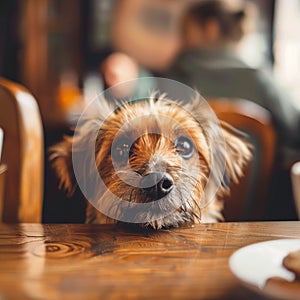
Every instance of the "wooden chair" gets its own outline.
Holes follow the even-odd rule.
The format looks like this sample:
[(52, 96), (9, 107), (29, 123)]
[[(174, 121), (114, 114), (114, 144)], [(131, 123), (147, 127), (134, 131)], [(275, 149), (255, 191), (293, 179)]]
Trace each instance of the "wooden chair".
[(245, 169), (245, 176), (241, 180), (239, 184), (231, 184), (231, 194), (225, 200), (225, 209), (224, 213), (226, 221), (263, 220), (266, 214), (266, 210), (271, 177), (275, 154), (275, 144), (276, 142), (274, 130), (272, 126), (271, 117), (269, 112), (255, 103), (245, 100), (223, 99), (212, 99), (209, 103), (219, 119), (225, 121), (236, 128), (246, 133), (249, 138), (249, 142), (254, 145), (252, 163)]
[(0, 222), (40, 222), (42, 214), (43, 186), (43, 165), (44, 161), (43, 156), (43, 133), (41, 119), (38, 107), (36, 101), (30, 93), (23, 87), (6, 79), (0, 78), (0, 126), (4, 132), (4, 140), (2, 158), (2, 164), (6, 165), (7, 170), (5, 176), (3, 203), (3, 212), (0, 218)]

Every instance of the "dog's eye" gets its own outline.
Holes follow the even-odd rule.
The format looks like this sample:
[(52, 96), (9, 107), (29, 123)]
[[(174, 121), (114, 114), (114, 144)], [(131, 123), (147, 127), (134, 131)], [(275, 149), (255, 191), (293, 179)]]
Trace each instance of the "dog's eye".
[(192, 142), (186, 137), (182, 136), (182, 137), (177, 138), (175, 142), (175, 146), (177, 153), (185, 159), (188, 159), (192, 157), (194, 152), (194, 146)]
[(114, 161), (120, 163), (126, 163), (129, 157), (132, 153), (131, 148), (131, 144), (129, 140), (125, 139), (121, 139), (120, 141), (116, 142), (116, 145), (112, 148), (112, 152), (111, 153), (114, 160)]

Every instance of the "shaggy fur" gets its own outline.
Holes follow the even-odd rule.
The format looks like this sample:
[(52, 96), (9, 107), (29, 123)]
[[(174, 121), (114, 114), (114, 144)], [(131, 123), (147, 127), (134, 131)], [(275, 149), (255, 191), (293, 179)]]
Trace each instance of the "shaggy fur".
[[(225, 174), (215, 166), (213, 171), (211, 167), (211, 144), (216, 123), (210, 120), (199, 99), (180, 105), (161, 96), (158, 100), (152, 97), (147, 101), (130, 104), (124, 104), (108, 116), (109, 104), (105, 100), (102, 104), (101, 113), (97, 114), (82, 124), (77, 134), (73, 137), (65, 137), (63, 141), (51, 149), (51, 159), (59, 177), (61, 186), (71, 194), (77, 186), (72, 167), (72, 144), (76, 145), (73, 149), (73, 155), (80, 154), (85, 158), (82, 164), (82, 176), (89, 180), (93, 180), (89, 176), (89, 169), (91, 165), (91, 156), (95, 158), (98, 171), (109, 191), (126, 201), (140, 203), (147, 203), (157, 199), (150, 199), (141, 188), (128, 185), (129, 180), (136, 182), (152, 172), (164, 171), (170, 175), (174, 182), (174, 188), (165, 197), (166, 201), (173, 203), (181, 203), (177, 209), (167, 216), (142, 224), (158, 229), (163, 227), (178, 226), (183, 223), (215, 222), (223, 220), (222, 213), (223, 205), (222, 198), (228, 191), (228, 183), (232, 181), (237, 182), (242, 173), (243, 168), (251, 158), (250, 146), (239, 137), (231, 127), (221, 122), (221, 130), (226, 144), (226, 148), (220, 144), (217, 148), (220, 158), (226, 161)], [(210, 172), (216, 173), (209, 180), (219, 177), (222, 183), (213, 200), (205, 208), (200, 202), (203, 196)], [(113, 153), (115, 145), (124, 138), (132, 142), (128, 160), (122, 161), (114, 161)], [(106, 216), (88, 203), (86, 218), (86, 223), (112, 223), (116, 221)], [(194, 148), (192, 157), (184, 158), (173, 143), (178, 137), (188, 137)], [(89, 143), (91, 134), (96, 133), (98, 134), (94, 154), (85, 154), (84, 149)], [(98, 202), (109, 201), (107, 193), (103, 191)], [(125, 175), (126, 183), (122, 180)], [(117, 166), (117, 171), (113, 166)], [(218, 145), (218, 141), (214, 142)]]

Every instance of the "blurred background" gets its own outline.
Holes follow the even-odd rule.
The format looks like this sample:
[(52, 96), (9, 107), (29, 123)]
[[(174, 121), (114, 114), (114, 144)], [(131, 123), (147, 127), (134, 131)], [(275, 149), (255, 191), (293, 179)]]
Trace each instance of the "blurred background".
[[(127, 0), (123, 1), (113, 0), (2, 0), (0, 6), (0, 75), (19, 82), (28, 87), (38, 99), (45, 127), (55, 125), (61, 120), (63, 110), (77, 101), (77, 88), (82, 89), (86, 75), (90, 72), (98, 69), (101, 62), (112, 50), (122, 51), (132, 56), (142, 65), (157, 75), (164, 71), (178, 52), (179, 44), (179, 23), (185, 9), (192, 1), (186, 0)], [(249, 0), (257, 10), (253, 15), (252, 27), (240, 43), (240, 52), (247, 62), (255, 66), (270, 64), (282, 83), (288, 87), (296, 103), (300, 108), (300, 54), (300, 0)]]
[[(68, 114), (79, 109), (84, 101), (83, 90), (90, 75), (98, 72), (102, 61), (113, 51), (120, 51), (129, 54), (143, 67), (155, 75), (163, 74), (177, 54), (180, 47), (180, 22), (185, 9), (195, 0), (43, 0), (0, 0), (0, 76), (7, 78), (25, 85), (35, 96), (39, 105), (44, 126), (46, 149), (61, 138), (64, 133), (68, 133)], [(240, 54), (250, 66), (271, 68), (277, 78), (289, 91), (296, 106), (300, 107), (300, 0), (248, 0), (254, 9), (251, 18), (250, 30), (241, 41), (239, 47)], [(64, 202), (60, 203), (61, 217), (53, 212), (58, 209), (49, 199), (59, 199), (59, 191), (54, 191), (55, 181), (46, 160), (45, 195), (45, 205), (48, 211), (44, 216), (44, 221), (61, 221), (64, 213)], [(281, 172), (278, 178), (287, 182), (278, 197), (290, 197), (290, 188), (286, 173)], [(291, 207), (287, 204), (284, 209), (280, 208), (280, 216), (276, 214), (276, 218), (289, 219), (294, 217)], [(70, 214), (68, 221), (74, 221), (78, 219), (76, 212)]]

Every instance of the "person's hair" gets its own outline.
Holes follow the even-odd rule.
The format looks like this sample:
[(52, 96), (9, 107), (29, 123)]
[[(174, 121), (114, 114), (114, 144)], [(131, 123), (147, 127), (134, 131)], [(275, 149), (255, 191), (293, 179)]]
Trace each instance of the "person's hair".
[(185, 18), (185, 20), (190, 19), (194, 20), (198, 25), (204, 26), (208, 21), (213, 20), (217, 21), (223, 38), (228, 41), (239, 41), (243, 37), (244, 33), (243, 25), (246, 15), (246, 11), (245, 7), (241, 7), (238, 9), (232, 9), (225, 1), (219, 0), (202, 0), (190, 6), (187, 11)]

